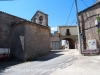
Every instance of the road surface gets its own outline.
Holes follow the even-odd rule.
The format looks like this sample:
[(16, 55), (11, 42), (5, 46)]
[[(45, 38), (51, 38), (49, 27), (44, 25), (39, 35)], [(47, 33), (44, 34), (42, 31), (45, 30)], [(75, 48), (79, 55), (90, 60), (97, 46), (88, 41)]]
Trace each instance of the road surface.
[(52, 50), (49, 55), (41, 57), (34, 61), (24, 62), (20, 62), (16, 61), (15, 63), (15, 61), (11, 62), (7, 62), (5, 63), (1, 66), (0, 67), (0, 75), (49, 75), (59, 69), (63, 69), (73, 64), (77, 59), (77, 58), (72, 55), (67, 55), (67, 52), (70, 50)]

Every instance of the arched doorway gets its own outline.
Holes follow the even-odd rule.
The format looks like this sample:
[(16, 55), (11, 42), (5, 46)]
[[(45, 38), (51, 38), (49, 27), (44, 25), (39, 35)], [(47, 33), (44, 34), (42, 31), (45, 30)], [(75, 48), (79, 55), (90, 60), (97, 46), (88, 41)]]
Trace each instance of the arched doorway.
[(68, 49), (75, 49), (75, 41), (73, 39), (69, 38), (65, 38), (61, 40), (66, 40), (66, 42), (68, 46), (67, 45)]

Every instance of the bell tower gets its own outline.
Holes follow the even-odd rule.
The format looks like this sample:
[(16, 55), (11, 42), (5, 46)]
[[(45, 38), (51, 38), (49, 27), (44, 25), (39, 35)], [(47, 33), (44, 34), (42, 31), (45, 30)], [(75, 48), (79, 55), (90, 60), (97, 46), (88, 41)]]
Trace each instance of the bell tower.
[(40, 24), (41, 25), (48, 26), (48, 15), (40, 11), (37, 11), (33, 17), (32, 17), (31, 21), (34, 23)]

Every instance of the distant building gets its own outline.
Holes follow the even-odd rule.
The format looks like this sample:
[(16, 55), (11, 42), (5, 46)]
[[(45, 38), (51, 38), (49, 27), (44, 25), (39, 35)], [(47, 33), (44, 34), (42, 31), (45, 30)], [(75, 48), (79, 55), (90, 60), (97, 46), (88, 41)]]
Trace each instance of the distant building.
[(57, 30), (51, 38), (51, 48), (54, 49), (62, 49), (62, 43), (61, 45), (62, 40), (66, 40), (66, 43), (68, 40), (69, 47), (67, 48), (71, 49), (75, 49), (75, 45), (77, 34), (78, 36), (77, 30), (77, 26), (59, 26), (58, 25)]
[(3, 12), (0, 12), (0, 48), (10, 48), (11, 52), (10, 50), (10, 57), (15, 59), (26, 60), (33, 60), (40, 56), (48, 54), (50, 51), (50, 29), (48, 25), (48, 15), (43, 13), (44, 12), (38, 11), (37, 11), (35, 15), (32, 17), (31, 21), (28, 21), (22, 18), (17, 17)]

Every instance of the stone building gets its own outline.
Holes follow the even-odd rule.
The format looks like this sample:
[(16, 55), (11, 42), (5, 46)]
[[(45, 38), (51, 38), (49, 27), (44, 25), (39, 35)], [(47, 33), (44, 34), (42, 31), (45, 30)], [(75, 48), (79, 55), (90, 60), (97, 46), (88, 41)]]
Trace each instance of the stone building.
[(54, 34), (51, 35), (51, 49), (55, 50), (59, 50), (61, 48), (61, 44), (58, 31), (55, 31)]
[(97, 21), (96, 17), (100, 16), (100, 0), (98, 0), (96, 3), (89, 7), (78, 13), (79, 20), (80, 24), (79, 22), (80, 26), (80, 30), (81, 38), (82, 50), (89, 49), (89, 46), (88, 41), (91, 40), (95, 39), (96, 41), (97, 47), (96, 45), (97, 49), (99, 48), (100, 50), (100, 37), (98, 36), (100, 36), (98, 32), (98, 28), (100, 28), (98, 25), (98, 21)]
[[(40, 56), (48, 54), (50, 51), (50, 29), (48, 25), (48, 15), (43, 13), (44, 12), (38, 11), (37, 11), (35, 15), (35, 16), (32, 17), (31, 21), (28, 21), (22, 18), (17, 17), (9, 14), (8, 13), (0, 12), (0, 48), (10, 48), (10, 57), (15, 59), (26, 60), (33, 60)], [(36, 21), (32, 21), (35, 19), (34, 18), (38, 18), (38, 24)]]
[(51, 48), (54, 49), (62, 49), (62, 40), (65, 40), (69, 42), (69, 47), (67, 48), (71, 49), (75, 49), (76, 48), (75, 41), (76, 43), (76, 38), (78, 34), (77, 31), (77, 26), (59, 26), (58, 25), (57, 30), (51, 38)]
[(100, 0), (96, 0), (96, 3), (100, 2)]

